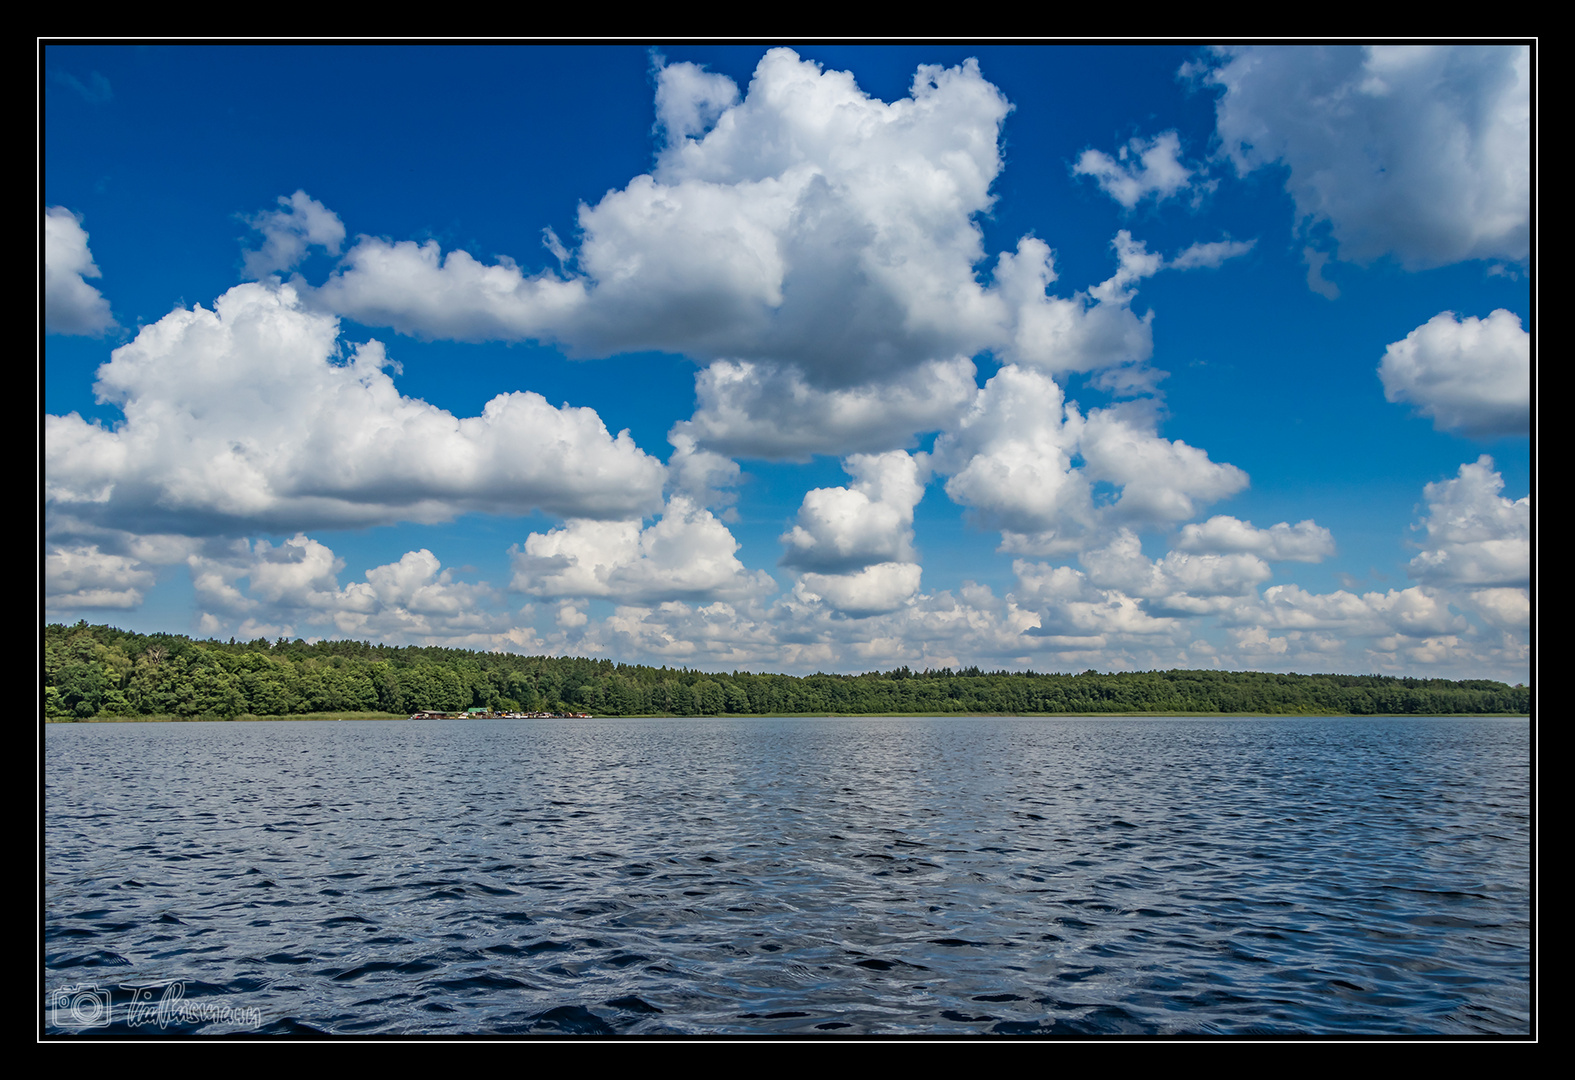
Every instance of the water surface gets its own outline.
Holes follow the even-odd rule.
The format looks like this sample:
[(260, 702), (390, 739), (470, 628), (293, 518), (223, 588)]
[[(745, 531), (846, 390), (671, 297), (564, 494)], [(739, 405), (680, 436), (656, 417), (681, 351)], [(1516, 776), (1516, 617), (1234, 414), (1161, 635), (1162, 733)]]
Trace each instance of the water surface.
[[(143, 1032), (870, 1034), (1528, 1034), (1530, 1026), (1530, 724), (1524, 719), (860, 718), (836, 719), (188, 723), (48, 725), (45, 734), (45, 1030)], [(180, 995), (180, 1007), (157, 1014), (146, 1003)]]

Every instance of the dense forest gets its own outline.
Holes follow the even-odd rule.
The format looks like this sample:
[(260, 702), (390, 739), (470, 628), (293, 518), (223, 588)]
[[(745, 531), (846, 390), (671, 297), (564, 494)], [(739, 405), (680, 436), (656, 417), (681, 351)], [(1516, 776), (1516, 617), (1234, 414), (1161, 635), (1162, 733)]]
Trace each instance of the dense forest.
[(135, 633), (81, 622), (73, 626), (50, 624), (44, 630), (44, 712), (47, 719), (69, 720), (111, 716), (238, 717), (330, 712), (505, 711), (585, 712), (595, 715), (904, 714), (987, 713), (1016, 715), (1074, 713), (1439, 714), (1526, 714), (1530, 707), (1530, 689), (1494, 681), (1180, 670), (1077, 675), (959, 669), (912, 671), (905, 667), (860, 675), (723, 674), (580, 658), (530, 656), (429, 647), (375, 645), (354, 641), (197, 641), (181, 635)]

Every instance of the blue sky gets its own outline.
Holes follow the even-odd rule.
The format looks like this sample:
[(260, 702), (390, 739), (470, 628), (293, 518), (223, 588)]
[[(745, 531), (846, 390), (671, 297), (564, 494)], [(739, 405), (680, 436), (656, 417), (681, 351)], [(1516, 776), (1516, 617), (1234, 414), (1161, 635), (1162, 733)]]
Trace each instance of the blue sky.
[(1207, 49), (1189, 46), (679, 46), (47, 45), (42, 51), (46, 618), (221, 637), (346, 637), (724, 669), (802, 672), (967, 665), (1052, 670), (1211, 667), (1528, 679), (1530, 658), (1531, 56), (1524, 45)]

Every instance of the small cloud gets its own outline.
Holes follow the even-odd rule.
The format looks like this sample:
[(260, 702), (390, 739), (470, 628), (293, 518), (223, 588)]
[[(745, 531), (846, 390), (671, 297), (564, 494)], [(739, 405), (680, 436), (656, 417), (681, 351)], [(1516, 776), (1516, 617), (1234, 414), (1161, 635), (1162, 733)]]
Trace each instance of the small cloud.
[(543, 244), (563, 268), (571, 260), (572, 255), (562, 242), (554, 230), (549, 226), (542, 229)]
[(622, 604), (690, 600), (706, 602), (749, 599), (775, 590), (774, 581), (763, 571), (750, 572), (736, 556), (739, 545), (728, 529), (711, 513), (681, 494), (674, 494), (656, 523), (642, 528), (642, 520), (600, 521), (573, 519), (546, 533), (531, 533), (523, 545), (510, 548), (514, 590), (539, 597), (569, 600), (606, 597)]
[(88, 234), (81, 228), (80, 219), (64, 206), (48, 208), (44, 215), (45, 245), (45, 324), (47, 332), (72, 335), (99, 336), (117, 326), (107, 300), (85, 278), (99, 278), (101, 274), (88, 247)]
[(1119, 149), (1114, 157), (1094, 149), (1085, 150), (1071, 170), (1074, 174), (1094, 177), (1100, 189), (1129, 211), (1146, 198), (1153, 197), (1157, 203), (1174, 196), (1187, 188), (1194, 173), (1180, 162), (1180, 141), (1176, 131), (1168, 131), (1148, 140), (1135, 137)]
[(1331, 532), (1308, 519), (1293, 526), (1283, 521), (1267, 529), (1257, 529), (1249, 522), (1226, 515), (1216, 515), (1203, 524), (1189, 524), (1183, 528), (1176, 546), (1181, 551), (1201, 553), (1249, 553), (1270, 561), (1290, 561), (1316, 563), (1335, 554), (1335, 545)]
[(57, 71), (54, 76), (56, 81), (75, 90), (87, 101), (93, 104), (103, 104), (113, 100), (113, 92), (108, 79), (97, 71), (92, 72), (85, 83), (72, 74)]
[(1452, 312), (1442, 312), (1388, 347), (1378, 371), (1388, 402), (1409, 402), (1423, 415), (1433, 418), (1435, 428), (1480, 437), (1527, 434), (1530, 421), (1530, 336), (1518, 316), (1505, 309), (1496, 309), (1485, 320), (1474, 317), (1459, 318)]
[(1426, 585), (1459, 588), (1524, 588), (1530, 583), (1531, 501), (1529, 495), (1513, 501), (1501, 495), (1504, 482), (1491, 457), (1482, 454), (1475, 463), (1462, 464), (1455, 479), (1426, 485), (1424, 492), (1428, 513), (1421, 523), (1427, 532), (1428, 546), (1410, 562), (1409, 575)]
[(1324, 278), (1322, 272), (1330, 257), (1329, 253), (1317, 251), (1310, 247), (1305, 247), (1302, 255), (1308, 266), (1307, 281), (1309, 289), (1330, 300), (1337, 299), (1340, 294), (1338, 286)]
[(301, 190), (290, 196), (279, 196), (278, 203), (283, 209), (260, 213), (246, 219), (247, 223), (264, 237), (261, 248), (244, 253), (243, 278), (257, 280), (273, 273), (292, 269), (304, 259), (310, 246), (320, 246), (333, 255), (339, 254), (346, 232), (339, 216)]
[(154, 583), (155, 573), (136, 558), (102, 552), (97, 544), (78, 544), (68, 547), (54, 546), (44, 557), (46, 607), (52, 610), (87, 608), (113, 608), (130, 609), (139, 606), (147, 589)]
[(1209, 243), (1194, 243), (1166, 264), (1167, 269), (1187, 270), (1198, 268), (1217, 268), (1226, 261), (1247, 254), (1256, 246), (1256, 239), (1250, 241), (1240, 242), (1226, 240)]
[(835, 574), (805, 573), (795, 588), (794, 596), (807, 602), (817, 600), (853, 619), (895, 611), (910, 601), (919, 589), (922, 571), (918, 564), (903, 562), (886, 562), (868, 566), (853, 573)]

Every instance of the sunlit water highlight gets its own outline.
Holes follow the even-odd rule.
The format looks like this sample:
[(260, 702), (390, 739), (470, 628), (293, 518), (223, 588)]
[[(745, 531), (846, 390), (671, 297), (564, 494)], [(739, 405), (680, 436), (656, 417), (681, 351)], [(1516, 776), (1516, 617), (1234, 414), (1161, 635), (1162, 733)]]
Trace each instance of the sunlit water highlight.
[[(1530, 725), (1524, 719), (857, 719), (330, 722), (48, 725), (45, 734), (45, 1032), (609, 1033), (1526, 1034), (1530, 1027)], [(181, 1008), (154, 1012), (146, 1003), (176, 996)]]

